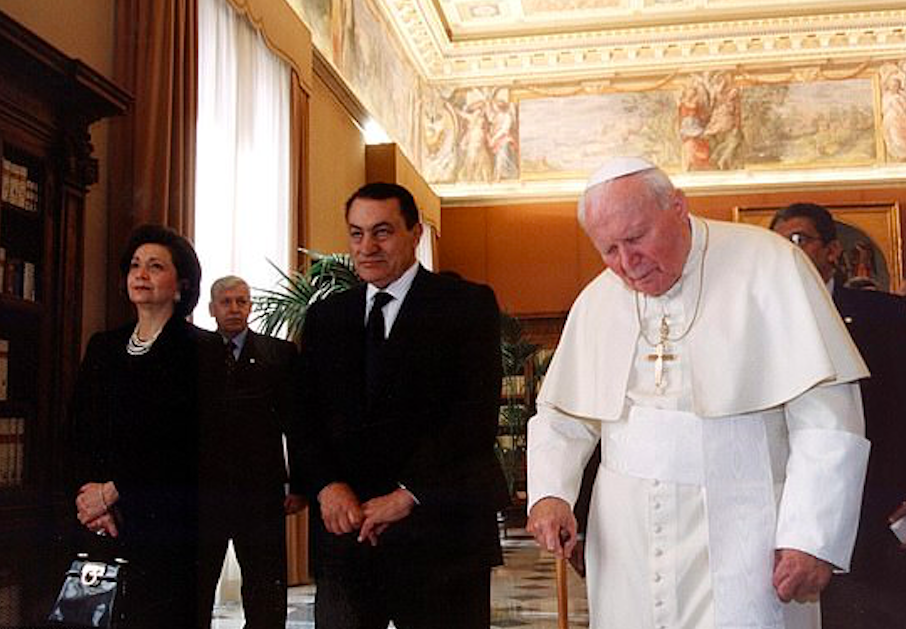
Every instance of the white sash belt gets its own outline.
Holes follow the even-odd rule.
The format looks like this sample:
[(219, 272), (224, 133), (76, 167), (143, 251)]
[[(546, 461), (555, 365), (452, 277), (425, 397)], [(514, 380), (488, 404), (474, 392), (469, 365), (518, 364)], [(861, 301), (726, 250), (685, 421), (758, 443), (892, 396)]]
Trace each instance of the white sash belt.
[(782, 410), (728, 417), (702, 419), (691, 413), (633, 406), (630, 411), (626, 427), (613, 432), (606, 441), (603, 464), (612, 471), (630, 476), (676, 483), (702, 485), (705, 491), (711, 573), (716, 627), (720, 629), (784, 629), (782, 606), (772, 587), (776, 518), (773, 481), (782, 480), (785, 461), (784, 439), (777, 439), (786, 430)]

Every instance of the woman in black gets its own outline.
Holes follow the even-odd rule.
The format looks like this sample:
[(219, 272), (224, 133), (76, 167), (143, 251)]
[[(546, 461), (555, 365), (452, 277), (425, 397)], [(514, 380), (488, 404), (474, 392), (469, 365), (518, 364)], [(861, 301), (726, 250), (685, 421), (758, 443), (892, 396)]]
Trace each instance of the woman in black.
[(167, 228), (145, 225), (134, 231), (121, 263), (126, 289), (138, 318), (123, 328), (94, 335), (89, 343), (76, 387), (73, 409), (82, 472), (76, 500), (79, 522), (90, 531), (115, 538), (119, 553), (130, 561), (127, 605), (128, 627), (192, 627), (195, 621), (198, 520), (198, 455), (201, 400), (205, 397), (207, 370), (202, 366), (208, 345), (217, 338), (185, 321), (198, 300), (201, 268), (190, 242)]

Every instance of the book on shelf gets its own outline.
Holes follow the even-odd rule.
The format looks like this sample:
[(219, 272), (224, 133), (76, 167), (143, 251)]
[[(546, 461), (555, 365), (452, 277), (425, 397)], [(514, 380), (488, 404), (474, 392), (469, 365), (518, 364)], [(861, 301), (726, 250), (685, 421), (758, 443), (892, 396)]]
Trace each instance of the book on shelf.
[(8, 294), (21, 297), (22, 293), (23, 260), (16, 258), (7, 258), (4, 271), (3, 291)]
[(38, 185), (36, 181), (31, 180), (27, 180), (26, 185), (26, 190), (25, 209), (34, 212), (38, 212), (38, 201), (39, 197), (38, 192)]
[(37, 181), (29, 178), (29, 169), (24, 165), (15, 163), (7, 159), (3, 159), (2, 166), (2, 200), (21, 209), (37, 212), (39, 203), (39, 187)]
[(4, 158), (2, 161), (2, 198), (1, 196), (3, 202), (10, 202), (10, 191), (12, 176), (11, 168), (12, 164), (10, 161)]
[(26, 206), (27, 169), (25, 166), (18, 164), (14, 164), (14, 173), (13, 184), (14, 202), (17, 207), (24, 209)]
[(5, 339), (0, 339), (0, 401), (8, 400), (8, 394), (9, 352), (9, 341)]
[(0, 417), (0, 487), (20, 487), (23, 482), (24, 460), (25, 426), (25, 419), (21, 417)]
[(32, 301), (36, 301), (36, 288), (35, 265), (34, 263), (25, 261), (22, 268), (22, 292), (21, 297), (26, 300)]

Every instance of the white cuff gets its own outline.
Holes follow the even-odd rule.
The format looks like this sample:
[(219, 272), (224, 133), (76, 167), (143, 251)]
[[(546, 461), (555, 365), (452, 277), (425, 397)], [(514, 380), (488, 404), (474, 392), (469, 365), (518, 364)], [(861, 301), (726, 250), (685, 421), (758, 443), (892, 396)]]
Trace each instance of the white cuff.
[(778, 512), (776, 547), (797, 549), (829, 562), (844, 571), (848, 571), (857, 530), (870, 444), (863, 436), (839, 430), (804, 429), (790, 431), (790, 455), (787, 467), (787, 478)]

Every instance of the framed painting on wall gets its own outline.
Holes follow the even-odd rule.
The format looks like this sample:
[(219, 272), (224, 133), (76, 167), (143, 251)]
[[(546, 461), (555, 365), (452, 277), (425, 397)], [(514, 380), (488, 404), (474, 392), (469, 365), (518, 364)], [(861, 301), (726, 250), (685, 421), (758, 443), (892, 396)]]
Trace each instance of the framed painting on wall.
[[(825, 205), (835, 220), (838, 238), (844, 248), (837, 267), (842, 280), (853, 285), (869, 283), (884, 291), (899, 292), (903, 289), (903, 257), (899, 208), (896, 202), (884, 203), (847, 204)], [(774, 214), (781, 206), (735, 207), (733, 213), (734, 221), (761, 226), (768, 228)]]

